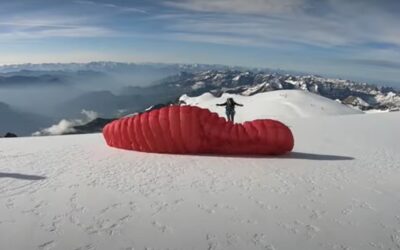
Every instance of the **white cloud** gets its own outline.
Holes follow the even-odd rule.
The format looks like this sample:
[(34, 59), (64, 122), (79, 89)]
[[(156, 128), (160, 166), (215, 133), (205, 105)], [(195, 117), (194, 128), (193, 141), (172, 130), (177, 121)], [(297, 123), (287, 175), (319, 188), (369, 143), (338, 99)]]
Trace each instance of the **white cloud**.
[[(241, 44), (246, 40), (248, 44), (257, 46), (261, 44), (282, 46), (286, 43), (303, 44), (327, 48), (341, 46), (356, 46), (371, 43), (384, 43), (400, 45), (400, 31), (395, 24), (400, 21), (399, 16), (394, 15), (386, 9), (375, 6), (368, 2), (359, 1), (329, 0), (323, 1), (299, 0), (250, 0), (246, 1), (238, 0), (182, 0), (178, 1), (167, 1), (166, 5), (185, 10), (193, 10), (194, 14), (181, 17), (172, 15), (170, 25), (166, 24), (170, 32), (187, 33), (184, 37), (198, 37), (200, 41), (206, 42), (208, 37), (212, 37), (211, 42), (218, 41), (224, 45), (226, 40), (228, 45), (237, 41)], [(228, 34), (233, 40), (226, 39)], [(163, 20), (169, 17), (164, 15)], [(363, 14), (359, 15), (361, 10)]]
[(35, 136), (59, 135), (71, 133), (75, 132), (74, 126), (78, 126), (83, 125), (97, 118), (99, 114), (93, 111), (83, 110), (82, 109), (82, 113), (85, 117), (83, 119), (79, 119), (71, 120), (63, 119), (57, 124), (55, 124), (48, 128), (36, 132), (31, 135)]
[(0, 28), (5, 27), (7, 28), (0, 32), (0, 38), (2, 41), (23, 39), (33, 39), (53, 37), (106, 37), (115, 36), (117, 32), (104, 27), (91, 25), (86, 25), (84, 20), (74, 19), (70, 17), (57, 17), (47, 16), (49, 17), (37, 18), (28, 17), (24, 18), (13, 19), (5, 21), (0, 19)]
[(255, 46), (268, 46), (268, 44), (261, 41), (250, 38), (216, 34), (199, 34), (195, 33), (175, 32), (177, 33), (172, 33), (166, 36), (168, 38), (172, 40), (177, 40), (193, 42), (210, 43), (216, 44), (237, 45), (246, 46), (250, 45)]
[(119, 11), (128, 12), (133, 12), (145, 14), (147, 13), (145, 10), (137, 8), (131, 7), (121, 6), (111, 3), (100, 3), (92, 1), (80, 0), (74, 2), (78, 4), (88, 5), (92, 5), (101, 7), (106, 8), (114, 9)]
[(250, 17), (239, 20), (229, 17), (215, 18), (199, 20), (187, 18), (184, 22), (178, 22), (169, 26), (169, 30), (177, 32), (181, 35), (186, 32), (186, 36), (197, 37), (200, 41), (207, 42), (208, 38), (213, 37), (212, 41), (218, 41), (222, 44), (234, 44), (238, 42), (239, 45), (268, 46), (281, 46), (285, 43), (308, 44), (323, 47), (327, 47), (341, 45), (345, 45), (352, 42), (350, 38), (337, 34), (328, 32), (335, 28), (335, 24), (324, 23), (322, 28), (320, 24), (315, 24), (313, 20), (303, 21), (294, 28), (292, 21), (284, 18), (278, 19), (274, 18)]
[(91, 121), (99, 117), (99, 114), (97, 112), (89, 110), (82, 110), (81, 114), (82, 113), (85, 116), (87, 121)]
[(173, 7), (196, 11), (213, 12), (235, 13), (248, 14), (261, 14), (282, 13), (286, 13), (288, 12), (293, 13), (297, 12), (305, 6), (305, 2), (302, 0), (245, 0), (247, 1), (239, 0), (181, 0), (177, 1), (167, 1), (165, 4)]
[(80, 0), (74, 2), (78, 4), (92, 5), (96, 5), (96, 3), (92, 1)]

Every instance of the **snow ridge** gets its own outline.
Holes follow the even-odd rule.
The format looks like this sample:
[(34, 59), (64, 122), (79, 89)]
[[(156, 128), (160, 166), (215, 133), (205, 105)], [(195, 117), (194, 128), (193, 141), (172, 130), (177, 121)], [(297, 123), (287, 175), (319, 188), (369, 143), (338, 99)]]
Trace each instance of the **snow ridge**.
[(225, 102), (227, 98), (232, 97), (235, 101), (244, 105), (244, 107), (236, 107), (236, 122), (242, 122), (260, 119), (276, 119), (284, 121), (289, 121), (297, 118), (316, 117), (335, 115), (364, 114), (362, 111), (350, 108), (345, 105), (321, 96), (312, 93), (299, 90), (280, 90), (278, 91), (268, 92), (256, 94), (252, 96), (246, 96), (235, 94), (228, 94), (226, 93), (219, 97), (216, 97), (210, 93), (206, 93), (197, 97), (191, 97), (184, 95), (180, 97), (180, 101), (187, 104), (209, 109), (223, 117), (225, 116), (225, 111), (223, 107), (217, 107), (216, 104)]

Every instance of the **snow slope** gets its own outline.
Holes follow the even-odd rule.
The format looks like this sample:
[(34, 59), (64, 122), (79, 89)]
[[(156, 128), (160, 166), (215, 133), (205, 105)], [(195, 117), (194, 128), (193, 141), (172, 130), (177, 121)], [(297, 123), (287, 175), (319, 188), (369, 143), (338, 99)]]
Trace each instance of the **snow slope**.
[(221, 116), (225, 116), (225, 108), (216, 106), (217, 103), (224, 103), (228, 97), (232, 97), (237, 103), (243, 104), (245, 108), (237, 107), (235, 121), (240, 122), (249, 121), (257, 119), (276, 119), (284, 121), (292, 120), (294, 118), (299, 118), (320, 116), (335, 115), (360, 114), (364, 112), (347, 107), (340, 103), (312, 93), (300, 90), (281, 90), (277, 91), (267, 92), (257, 94), (253, 96), (244, 96), (233, 94), (224, 94), (220, 97), (214, 97), (210, 92), (197, 97), (189, 97), (185, 94), (179, 99), (187, 104), (206, 108), (217, 113)]
[(295, 153), (280, 157), (243, 157), (160, 155), (126, 151), (108, 148), (100, 134), (8, 139), (0, 139), (0, 250), (37, 249), (223, 249), (363, 249), (400, 249), (400, 134), (399, 130), (400, 113), (375, 114), (319, 117), (293, 120), (291, 125), (296, 139)]

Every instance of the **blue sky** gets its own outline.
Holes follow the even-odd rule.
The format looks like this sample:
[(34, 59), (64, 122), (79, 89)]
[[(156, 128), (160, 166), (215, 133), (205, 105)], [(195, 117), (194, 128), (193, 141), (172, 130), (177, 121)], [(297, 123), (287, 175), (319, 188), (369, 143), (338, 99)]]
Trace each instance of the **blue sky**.
[(0, 0), (0, 64), (56, 62), (83, 62), (103, 60), (130, 62), (159, 62), (210, 63), (287, 69), (360, 80), (399, 84), (400, 74), (400, 1), (396, 0), (186, 0), (169, 0), (165, 1), (149, 0), (78, 0), (74, 1), (48, 0), (22, 0), (8, 1)]

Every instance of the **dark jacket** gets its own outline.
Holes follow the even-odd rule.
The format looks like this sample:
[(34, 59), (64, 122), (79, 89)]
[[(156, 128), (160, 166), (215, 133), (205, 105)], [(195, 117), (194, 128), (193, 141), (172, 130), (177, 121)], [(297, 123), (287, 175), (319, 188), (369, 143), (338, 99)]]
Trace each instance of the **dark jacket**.
[(216, 105), (219, 106), (224, 106), (226, 107), (226, 111), (229, 112), (234, 112), (235, 110), (235, 106), (243, 106), (242, 104), (236, 103), (233, 99), (229, 100), (229, 98), (225, 103), (219, 104)]

